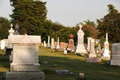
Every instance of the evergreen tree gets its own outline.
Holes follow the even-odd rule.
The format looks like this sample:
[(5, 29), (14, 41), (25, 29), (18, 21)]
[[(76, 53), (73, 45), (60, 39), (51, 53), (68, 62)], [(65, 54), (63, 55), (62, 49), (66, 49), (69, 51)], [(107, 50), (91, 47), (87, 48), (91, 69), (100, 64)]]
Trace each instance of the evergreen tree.
[(13, 14), (9, 16), (12, 18), (12, 23), (14, 23), (14, 26), (17, 22), (19, 26), (19, 30), (20, 34), (28, 33), (26, 34), (31, 35), (42, 35), (44, 27), (44, 22), (46, 19), (47, 12), (46, 8), (45, 4), (46, 6), (46, 2), (39, 1), (27, 0), (10, 0), (11, 2), (11, 6), (12, 6), (14, 7), (13, 12)]
[(109, 10), (108, 8), (109, 13), (102, 18), (103, 19), (97, 20), (98, 24), (98, 28), (100, 33), (99, 38), (101, 37), (105, 37), (105, 34), (108, 33), (109, 35), (109, 41), (115, 43), (116, 42), (120, 42), (120, 36), (119, 38), (120, 34), (120, 14), (116, 8), (115, 10), (115, 7), (113, 5), (109, 4), (108, 6)]
[(0, 17), (0, 40), (3, 39), (7, 39), (9, 34), (8, 31), (10, 28), (10, 23), (8, 19), (3, 17)]

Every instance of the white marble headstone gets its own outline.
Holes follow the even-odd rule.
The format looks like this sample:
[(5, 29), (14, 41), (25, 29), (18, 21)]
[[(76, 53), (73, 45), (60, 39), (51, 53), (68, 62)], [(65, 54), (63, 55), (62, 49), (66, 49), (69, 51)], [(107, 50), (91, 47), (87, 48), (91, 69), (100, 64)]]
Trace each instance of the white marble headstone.
[(57, 44), (56, 49), (59, 49), (60, 47), (59, 42), (59, 38), (58, 36), (58, 40)]
[(4, 50), (5, 46), (5, 41), (3, 40), (1, 40), (1, 49)]
[(76, 49), (75, 53), (80, 53), (84, 55), (85, 54), (87, 54), (86, 49), (85, 51), (84, 40), (84, 33), (81, 28), (82, 28), (82, 25), (80, 23), (79, 28), (80, 28), (77, 33), (77, 40)]
[(52, 38), (51, 41), (51, 49), (54, 49), (55, 47), (54, 42), (54, 38)]

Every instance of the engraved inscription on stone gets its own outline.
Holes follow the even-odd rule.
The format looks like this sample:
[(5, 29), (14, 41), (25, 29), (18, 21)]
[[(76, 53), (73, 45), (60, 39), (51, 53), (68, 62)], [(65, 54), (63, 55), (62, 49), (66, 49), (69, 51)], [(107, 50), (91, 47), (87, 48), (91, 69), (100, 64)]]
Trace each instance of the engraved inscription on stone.
[(24, 48), (18, 47), (18, 49), (14, 50), (14, 54), (15, 58), (14, 56), (15, 61), (13, 62), (24, 63), (34, 63), (38, 62), (38, 55), (37, 51), (38, 53), (37, 49), (30, 48), (26, 49), (28, 48)]
[(17, 71), (37, 71), (37, 67), (35, 66), (14, 66), (14, 70)]

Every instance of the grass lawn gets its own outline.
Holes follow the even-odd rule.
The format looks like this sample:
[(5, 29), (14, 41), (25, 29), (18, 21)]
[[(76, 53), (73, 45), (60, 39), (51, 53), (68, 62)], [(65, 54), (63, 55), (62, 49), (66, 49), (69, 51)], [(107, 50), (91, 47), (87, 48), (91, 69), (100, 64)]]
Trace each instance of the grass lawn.
[[(63, 52), (52, 52), (52, 50), (46, 48), (46, 49), (42, 47), (41, 49), (40, 47), (39, 54), (39, 59), (40, 59), (41, 67), (40, 65), (41, 69), (41, 70), (46, 71), (44, 70), (49, 71), (51, 72), (45, 75), (45, 80), (76, 80), (78, 76), (78, 73), (83, 73), (85, 74), (85, 78), (88, 80), (120, 80), (120, 67), (118, 67), (110, 66), (106, 64), (105, 65), (106, 61), (102, 61), (101, 63), (86, 63), (85, 61), (86, 57), (82, 56), (80, 56), (73, 54), (64, 55)], [(9, 70), (9, 65), (11, 64), (7, 61), (0, 61), (0, 77), (3, 76), (3, 73)], [(69, 72), (73, 72), (73, 75), (58, 75), (53, 73), (54, 70), (57, 70), (55, 69), (60, 70), (69, 70)], [(8, 58), (9, 56), (4, 55), (0, 55), (0, 58)], [(41, 63), (42, 62), (43, 62), (46, 61), (49, 63), (47, 64), (45, 64)], [(53, 67), (54, 64), (57, 64), (57, 67)]]

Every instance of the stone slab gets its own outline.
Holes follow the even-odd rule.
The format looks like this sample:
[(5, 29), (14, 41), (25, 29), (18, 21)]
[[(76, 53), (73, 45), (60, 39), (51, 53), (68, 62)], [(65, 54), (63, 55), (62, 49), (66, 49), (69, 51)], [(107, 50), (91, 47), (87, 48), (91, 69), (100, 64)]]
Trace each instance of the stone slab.
[(111, 66), (120, 66), (120, 60), (110, 60), (109, 62)]
[(10, 71), (7, 72), (4, 74), (5, 80), (44, 80), (45, 78), (45, 76), (43, 72), (42, 71), (40, 72), (8, 72)]
[(96, 63), (101, 62), (101, 58), (86, 58), (86, 62)]
[(55, 70), (56, 73), (60, 75), (65, 75), (69, 74), (69, 71), (67, 70)]

